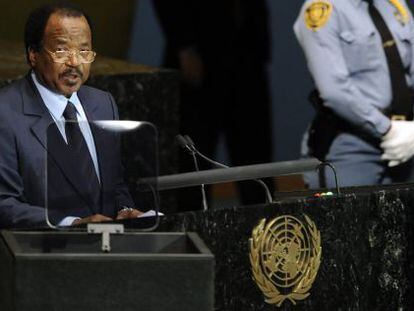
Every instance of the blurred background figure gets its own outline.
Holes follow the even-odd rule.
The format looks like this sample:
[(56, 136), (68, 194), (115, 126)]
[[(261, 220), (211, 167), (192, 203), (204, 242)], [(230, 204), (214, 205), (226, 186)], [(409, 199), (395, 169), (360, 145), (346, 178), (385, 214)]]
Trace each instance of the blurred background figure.
[[(265, 0), (201, 0), (197, 1), (187, 0), (168, 1), (164, 0), (152, 0), (166, 38), (166, 46), (164, 56), (164, 66), (177, 69), (181, 72), (182, 82), (180, 116), (181, 120), (180, 133), (190, 135), (200, 151), (213, 157), (221, 135), (223, 135), (227, 144), (229, 157), (233, 166), (271, 162), (271, 153), (270, 102), (266, 66), (269, 60), (270, 48), (268, 14)], [(259, 186), (251, 182), (239, 183), (240, 197), (242, 204), (260, 203), (264, 201), (264, 192)], [(179, 209), (184, 210), (197, 208), (193, 202), (201, 202), (199, 189), (187, 189), (180, 194)], [(190, 157), (182, 152), (180, 159), (180, 171), (193, 171), (194, 167)], [(204, 163), (201, 169), (210, 167)]]

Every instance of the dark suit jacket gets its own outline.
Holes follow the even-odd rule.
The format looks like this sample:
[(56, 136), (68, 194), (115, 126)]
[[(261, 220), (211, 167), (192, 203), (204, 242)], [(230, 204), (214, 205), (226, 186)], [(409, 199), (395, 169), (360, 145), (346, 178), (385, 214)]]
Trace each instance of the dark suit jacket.
[[(102, 191), (102, 201), (100, 206), (92, 206), (82, 192), (82, 187), (76, 175), (76, 164), (61, 159), (63, 149), (47, 150), (47, 142), (50, 131), (55, 124), (29, 75), (0, 90), (0, 228), (41, 226), (45, 224), (45, 205), (47, 200), (52, 222), (56, 224), (66, 216), (73, 216), (84, 217), (96, 213), (100, 213), (111, 217), (115, 216), (120, 206), (132, 206), (132, 201), (123, 182), (119, 143), (118, 137), (114, 134), (108, 134), (96, 128), (92, 128), (99, 163)], [(88, 86), (82, 86), (78, 92), (78, 96), (82, 104), (89, 121), (118, 119), (118, 112), (114, 100), (110, 94)], [(53, 174), (53, 183), (46, 184), (46, 166), (48, 175)], [(47, 187), (47, 195), (49, 199), (45, 200)]]

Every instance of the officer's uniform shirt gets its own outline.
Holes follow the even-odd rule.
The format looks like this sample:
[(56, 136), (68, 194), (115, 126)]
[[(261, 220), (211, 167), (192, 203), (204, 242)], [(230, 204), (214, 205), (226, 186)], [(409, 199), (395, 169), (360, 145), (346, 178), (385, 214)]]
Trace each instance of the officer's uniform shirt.
[[(392, 95), (390, 77), (385, 54), (382, 45), (381, 38), (368, 12), (368, 4), (362, 0), (308, 0), (304, 5), (299, 16), (294, 25), (294, 31), (305, 53), (309, 69), (326, 107), (331, 108), (335, 113), (351, 123), (364, 132), (379, 139), (390, 128), (390, 119), (382, 113), (391, 103)], [(404, 24), (400, 13), (389, 0), (374, 0), (374, 4), (387, 24), (395, 40), (404, 65), (407, 70), (407, 82), (412, 89), (414, 85), (414, 23), (411, 15), (404, 0), (397, 0), (405, 7), (408, 14), (408, 19)], [(325, 23), (315, 30), (309, 28), (305, 18), (307, 10), (313, 3), (330, 3), (332, 10)]]

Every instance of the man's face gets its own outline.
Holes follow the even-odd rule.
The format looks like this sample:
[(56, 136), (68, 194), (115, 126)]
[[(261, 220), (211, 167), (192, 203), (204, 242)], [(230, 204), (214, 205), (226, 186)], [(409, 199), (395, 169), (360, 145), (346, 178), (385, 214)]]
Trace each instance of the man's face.
[(92, 49), (91, 30), (85, 17), (70, 17), (62, 15), (58, 13), (54, 13), (50, 16), (46, 25), (40, 51), (29, 50), (29, 60), (31, 66), (42, 83), (50, 89), (65, 96), (70, 97), (72, 93), (78, 91), (81, 85), (88, 79), (91, 63), (82, 63), (77, 55), (71, 55), (65, 63), (55, 63), (49, 51), (53, 52), (61, 50), (74, 50), (79, 51)]

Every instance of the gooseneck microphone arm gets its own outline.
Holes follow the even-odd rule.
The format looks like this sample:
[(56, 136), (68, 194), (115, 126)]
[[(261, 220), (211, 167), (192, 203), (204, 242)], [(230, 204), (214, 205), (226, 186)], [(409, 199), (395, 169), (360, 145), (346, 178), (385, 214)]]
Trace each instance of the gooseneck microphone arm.
[[(211, 159), (203, 154), (196, 148), (194, 143), (192, 139), (187, 135), (183, 136), (181, 135), (177, 135), (177, 138), (185, 149), (190, 150), (195, 154), (199, 155), (201, 158), (217, 167), (222, 168), (231, 168), (228, 166)], [(265, 192), (266, 198), (266, 203), (269, 203), (273, 202), (273, 199), (270, 191), (268, 187), (262, 180), (258, 179), (251, 179), (256, 182), (262, 186)]]
[[(199, 167), (196, 155), (196, 153), (188, 144), (185, 138), (181, 135), (177, 135), (176, 137), (178, 142), (180, 146), (184, 148), (193, 158), (194, 165), (197, 172), (199, 171)], [(202, 198), (203, 210), (206, 211), (208, 210), (207, 196), (206, 195), (205, 189), (205, 185), (201, 183), (201, 190)]]
[(200, 150), (196, 149), (195, 145), (191, 138), (187, 135), (186, 134), (183, 138), (187, 141), (187, 145), (189, 149), (190, 149), (197, 154), (202, 158), (208, 162), (209, 162), (214, 165), (221, 168), (228, 168), (230, 167), (226, 165), (209, 158), (200, 152), (198, 151)]

